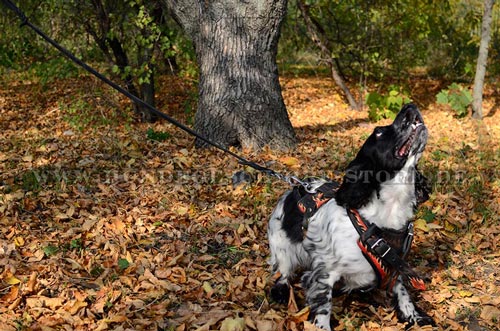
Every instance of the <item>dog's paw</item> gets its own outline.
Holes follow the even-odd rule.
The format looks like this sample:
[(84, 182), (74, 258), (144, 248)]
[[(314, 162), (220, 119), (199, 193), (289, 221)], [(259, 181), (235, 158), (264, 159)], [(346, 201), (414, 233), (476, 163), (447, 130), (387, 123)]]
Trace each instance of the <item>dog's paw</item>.
[(402, 321), (407, 323), (404, 329), (408, 330), (409, 329), (416, 324), (419, 326), (424, 326), (428, 325), (432, 326), (436, 326), (436, 324), (432, 317), (420, 311), (417, 315), (413, 317), (408, 320)]
[(313, 331), (316, 330), (320, 330), (331, 331), (330, 321), (330, 317), (331, 316), (323, 314), (322, 314), (314, 316), (310, 315), (308, 321), (311, 327), (307, 328), (309, 329), (304, 328), (305, 330), (309, 330)]
[(287, 283), (276, 283), (271, 289), (270, 294), (272, 299), (276, 302), (282, 304), (287, 304), (289, 300), (290, 294), (290, 289)]

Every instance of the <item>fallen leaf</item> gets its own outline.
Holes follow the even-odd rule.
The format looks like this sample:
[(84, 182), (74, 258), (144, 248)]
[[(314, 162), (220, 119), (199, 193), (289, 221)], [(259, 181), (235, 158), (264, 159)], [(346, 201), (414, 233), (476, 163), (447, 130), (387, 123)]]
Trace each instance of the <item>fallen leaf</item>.
[(0, 296), (0, 301), (7, 303), (11, 303), (12, 302), (18, 298), (19, 291), (19, 287), (17, 286), (12, 286), (7, 294), (6, 294), (1, 297)]
[(310, 312), (310, 308), (311, 307), (307, 306), (306, 307), (296, 313), (292, 315), (291, 314), (291, 318), (295, 323), (299, 323), (307, 321)]
[(498, 322), (500, 319), (500, 309), (496, 307), (490, 305), (486, 305), (482, 307), (480, 317), (484, 320), (488, 322)]
[(245, 328), (245, 322), (244, 318), (240, 318), (240, 317), (233, 318), (227, 317), (227, 318), (223, 320), (221, 324), (220, 331), (243, 331)]
[(264, 320), (259, 320), (255, 321), (255, 323), (257, 331), (273, 331), (277, 330), (277, 326), (275, 322), (271, 320), (266, 320), (268, 319)]
[(207, 296), (208, 297), (209, 297), (213, 294), (214, 290), (211, 285), (208, 281), (204, 281), (202, 286), (204, 291), (206, 292)]
[(324, 330), (317, 327), (312, 323), (308, 321), (305, 321), (304, 324), (304, 331), (322, 331)]
[(74, 300), (74, 301), (70, 303), (68, 308), (67, 309), (70, 314), (73, 315), (77, 314), (82, 308), (87, 307), (87, 303), (83, 301), (78, 300)]
[(21, 247), (19, 246), (24, 246), (25, 242), (23, 237), (15, 237), (14, 242), (16, 246)]
[(286, 156), (279, 159), (280, 163), (281, 163), (290, 167), (295, 167), (299, 166), (299, 161), (297, 158), (289, 156)]
[(14, 276), (10, 276), (5, 279), (5, 283), (7, 283), (9, 285), (15, 285), (20, 283), (22, 281), (20, 280)]
[(37, 283), (37, 279), (38, 273), (35, 271), (33, 271), (30, 276), (30, 277), (26, 286), (26, 292), (29, 294), (35, 291)]
[(293, 313), (297, 313), (299, 309), (298, 310), (298, 306), (295, 300), (295, 296), (294, 293), (293, 288), (291, 285), (289, 288), (289, 295), (288, 308), (288, 312)]
[(474, 294), (470, 291), (465, 290), (461, 290), (458, 292), (461, 297), (472, 297), (473, 295)]
[(429, 232), (429, 227), (427, 226), (427, 222), (423, 219), (417, 219), (414, 223), (414, 227), (417, 229), (421, 230), (425, 232)]
[(48, 308), (55, 310), (63, 305), (63, 298), (53, 298), (42, 296), (34, 296), (26, 298), (26, 306), (30, 308), (39, 308), (43, 307)]

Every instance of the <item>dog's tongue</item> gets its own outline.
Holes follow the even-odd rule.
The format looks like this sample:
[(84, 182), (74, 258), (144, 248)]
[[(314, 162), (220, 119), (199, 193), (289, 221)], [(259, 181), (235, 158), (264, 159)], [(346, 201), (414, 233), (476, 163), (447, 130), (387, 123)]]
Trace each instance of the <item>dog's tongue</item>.
[(400, 149), (398, 153), (400, 157), (402, 157), (406, 155), (408, 151), (409, 147), (410, 144), (408, 142), (404, 144)]

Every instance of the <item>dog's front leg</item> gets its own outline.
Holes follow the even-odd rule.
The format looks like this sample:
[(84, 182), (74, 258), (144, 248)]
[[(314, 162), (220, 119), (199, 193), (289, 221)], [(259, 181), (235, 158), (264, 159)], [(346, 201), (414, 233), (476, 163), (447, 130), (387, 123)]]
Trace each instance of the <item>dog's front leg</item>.
[[(332, 304), (332, 294), (333, 286), (339, 277), (336, 273), (331, 271), (329, 272), (324, 268), (316, 266), (313, 270), (305, 274), (302, 281), (307, 292), (306, 293), (307, 302), (310, 307), (310, 311), (309, 320), (313, 322), (319, 328), (330, 331), (331, 330), (330, 323), (330, 319)], [(323, 262), (318, 265), (323, 266)]]
[(397, 313), (398, 319), (402, 322), (407, 322), (409, 327), (410, 326), (416, 323), (421, 326), (424, 325), (435, 325), (435, 324), (432, 318), (418, 308), (413, 302), (409, 294), (402, 281), (401, 277), (398, 278), (393, 288), (394, 302)]

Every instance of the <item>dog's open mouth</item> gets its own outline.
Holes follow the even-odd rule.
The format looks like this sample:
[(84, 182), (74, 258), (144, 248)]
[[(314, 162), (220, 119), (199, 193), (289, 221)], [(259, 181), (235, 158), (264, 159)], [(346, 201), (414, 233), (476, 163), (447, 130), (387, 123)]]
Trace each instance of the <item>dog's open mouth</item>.
[(417, 135), (418, 130), (423, 124), (417, 117), (412, 125), (412, 130), (408, 138), (403, 144), (403, 145), (396, 150), (396, 156), (403, 158), (408, 156), (410, 152), (412, 146), (414, 142)]

